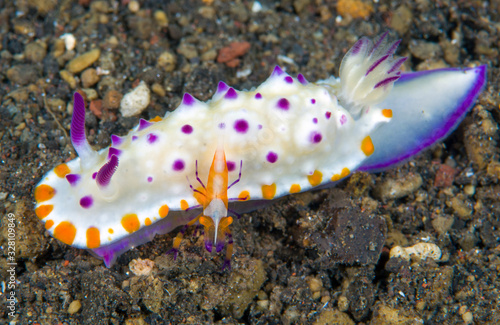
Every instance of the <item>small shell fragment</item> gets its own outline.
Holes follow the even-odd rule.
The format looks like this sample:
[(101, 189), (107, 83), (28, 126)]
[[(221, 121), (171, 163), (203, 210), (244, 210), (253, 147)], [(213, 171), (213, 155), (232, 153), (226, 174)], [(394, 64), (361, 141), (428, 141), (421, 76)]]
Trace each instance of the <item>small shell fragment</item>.
[(436, 244), (430, 243), (418, 243), (414, 245), (409, 247), (394, 246), (390, 251), (390, 258), (397, 257), (407, 260), (411, 260), (410, 259), (412, 255), (418, 259), (422, 259), (431, 258), (436, 261), (440, 259), (442, 254), (441, 250)]

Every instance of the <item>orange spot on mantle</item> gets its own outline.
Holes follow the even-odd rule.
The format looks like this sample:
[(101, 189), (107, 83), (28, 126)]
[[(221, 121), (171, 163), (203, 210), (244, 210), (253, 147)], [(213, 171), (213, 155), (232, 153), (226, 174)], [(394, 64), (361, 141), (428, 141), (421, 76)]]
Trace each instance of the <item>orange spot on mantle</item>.
[(168, 215), (169, 211), (169, 207), (166, 205), (162, 205), (159, 210), (159, 216), (162, 218), (166, 217)]
[(98, 228), (94, 227), (89, 227), (87, 230), (86, 234), (87, 242), (87, 247), (91, 249), (94, 248), (96, 248), (100, 246), (100, 232)]
[(55, 229), (53, 234), (55, 238), (66, 244), (71, 245), (72, 245), (73, 242), (76, 235), (76, 229), (74, 225), (68, 221), (63, 221), (58, 224)]
[(361, 145), (361, 149), (367, 157), (374, 153), (374, 146), (370, 137), (371, 136), (367, 136), (362, 140)]
[(128, 233), (132, 233), (136, 231), (140, 228), (140, 224), (138, 218), (136, 214), (127, 214), (122, 217), (121, 223), (123, 227)]
[(322, 180), (322, 176), (323, 176), (321, 172), (317, 170), (315, 170), (313, 174), (307, 176), (309, 182), (312, 186), (316, 186), (320, 184), (321, 184)]
[(54, 170), (55, 173), (58, 177), (63, 178), (68, 174), (71, 172), (69, 167), (65, 164), (64, 163), (55, 167)]
[(53, 205), (41, 205), (35, 209), (35, 213), (39, 219), (43, 219), (49, 215), (52, 211), (53, 209)]
[(49, 200), (54, 196), (56, 192), (55, 189), (48, 185), (44, 184), (41, 185), (35, 188), (34, 195), (35, 199), (38, 203), (41, 202)]
[(261, 190), (262, 188), (262, 194), (264, 199), (273, 199), (276, 194), (276, 184), (274, 183), (270, 185), (262, 185)]

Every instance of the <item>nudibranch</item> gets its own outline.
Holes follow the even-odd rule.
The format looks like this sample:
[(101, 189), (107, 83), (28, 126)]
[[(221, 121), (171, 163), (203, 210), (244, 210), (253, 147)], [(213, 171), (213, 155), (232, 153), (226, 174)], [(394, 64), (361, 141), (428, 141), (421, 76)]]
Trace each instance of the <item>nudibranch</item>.
[[(399, 70), (406, 58), (393, 56), (400, 41), (388, 42), (386, 33), (373, 40), (362, 38), (348, 51), (341, 64), (339, 77), (311, 83), (301, 74), (294, 78), (277, 67), (263, 84), (249, 91), (239, 91), (220, 82), (212, 99), (205, 103), (186, 93), (178, 109), (167, 113), (163, 119), (143, 120), (126, 136), (111, 135), (111, 147), (96, 152), (85, 138), (85, 102), (77, 92), (74, 96), (74, 110), (71, 125), (71, 140), (79, 157), (67, 163), (60, 164), (47, 173), (35, 188), (36, 214), (50, 234), (62, 242), (76, 247), (90, 249), (109, 266), (124, 252), (174, 228), (198, 222), (205, 225), (206, 249), (222, 251), (226, 237), (228, 241), (226, 263), (232, 255), (232, 240), (229, 226), (233, 220), (228, 211), (248, 211), (264, 200), (270, 200), (286, 195), (332, 185), (357, 170), (379, 171), (406, 160), (445, 137), (456, 128), (476, 99), (486, 82), (486, 67), (438, 70), (404, 74)], [(184, 227), (174, 241), (175, 257), (184, 232)]]

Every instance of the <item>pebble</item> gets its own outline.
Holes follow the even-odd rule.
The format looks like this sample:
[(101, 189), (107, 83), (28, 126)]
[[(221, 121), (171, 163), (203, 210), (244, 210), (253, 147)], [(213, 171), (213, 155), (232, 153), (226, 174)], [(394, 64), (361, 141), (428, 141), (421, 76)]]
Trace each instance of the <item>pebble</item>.
[(405, 175), (396, 179), (388, 179), (381, 183), (376, 185), (374, 189), (374, 195), (378, 198), (383, 200), (396, 199), (404, 197), (414, 192), (421, 186), (423, 182), (422, 178), (419, 174), (413, 173), (409, 173)]
[(64, 40), (60, 39), (56, 39), (54, 42), (52, 55), (53, 55), (54, 58), (57, 58), (64, 54), (66, 49), (65, 42)]
[(199, 56), (198, 52), (195, 45), (186, 43), (181, 43), (177, 49), (177, 52), (185, 57), (189, 60), (189, 59), (193, 59)]
[(70, 304), (67, 311), (70, 314), (74, 314), (78, 312), (81, 309), (82, 305), (80, 301), (81, 300), (75, 300), (70, 303)]
[(87, 52), (71, 60), (66, 66), (67, 70), (73, 73), (78, 73), (90, 66), (99, 59), (101, 51), (98, 49), (94, 49), (92, 50)]
[(123, 96), (119, 91), (113, 90), (109, 90), (105, 93), (103, 101), (103, 108), (106, 109), (117, 109), (120, 107), (120, 103), (123, 97)]
[(399, 35), (402, 35), (406, 33), (410, 27), (413, 21), (413, 15), (411, 10), (405, 5), (402, 5), (393, 12), (390, 24), (390, 27), (398, 32)]
[(37, 63), (42, 62), (42, 61), (45, 57), (47, 53), (47, 49), (45, 44), (40, 42), (32, 42), (25, 46), (25, 55), (26, 59), (32, 62)]
[(139, 258), (137, 259), (133, 259), (129, 264), (129, 268), (133, 274), (140, 276), (149, 276), (152, 272), (153, 269), (155, 265), (154, 261), (153, 261), (149, 259), (143, 259)]
[(36, 81), (38, 77), (38, 72), (34, 65), (25, 64), (27, 65), (17, 65), (10, 68), (6, 71), (7, 78), (13, 83), (22, 86), (32, 83)]
[(96, 84), (100, 79), (99, 75), (97, 73), (96, 69), (92, 68), (87, 68), (89, 69), (84, 70), (82, 74), (81, 75), (82, 84), (84, 88), (88, 88)]
[(157, 24), (162, 28), (167, 27), (169, 22), (167, 16), (165, 12), (160, 10), (158, 10), (154, 12), (154, 18)]
[(76, 45), (76, 39), (73, 34), (69, 33), (66, 33), (60, 36), (60, 37), (64, 42), (64, 43), (66, 50), (70, 51), (74, 49)]
[(430, 258), (437, 261), (441, 258), (442, 253), (440, 248), (436, 244), (430, 243), (425, 243), (421, 242), (409, 247), (396, 246), (391, 249), (389, 254), (391, 259), (392, 258), (398, 257), (406, 260), (410, 260), (411, 256), (415, 256), (417, 258), (421, 260), (423, 259)]
[(473, 323), (473, 316), (472, 312), (469, 311), (465, 313), (462, 316), (462, 318), (465, 323), (465, 324), (469, 324)]
[(374, 9), (372, 4), (368, 2), (364, 2), (360, 0), (339, 0), (337, 3), (337, 13), (343, 17), (347, 16), (355, 19), (360, 18), (366, 19), (373, 13)]
[(435, 187), (448, 187), (452, 185), (456, 174), (458, 173), (458, 170), (448, 165), (444, 164), (442, 164), (436, 173), (434, 184)]
[[(222, 48), (219, 52), (217, 59), (217, 63), (224, 63), (230, 67), (235, 67), (236, 58), (240, 57), (247, 53), (251, 49), (251, 44), (248, 42), (232, 42), (226, 47)], [(239, 59), (237, 63), (239, 64)]]
[(162, 69), (167, 72), (170, 72), (174, 70), (176, 66), (177, 62), (177, 58), (176, 58), (175, 54), (172, 53), (168, 51), (164, 51), (166, 52), (161, 53), (157, 60), (157, 64), (156, 65), (157, 67)]
[(440, 235), (446, 234), (451, 228), (454, 222), (454, 218), (452, 217), (447, 217), (439, 216), (432, 220), (432, 225), (435, 231)]
[(154, 83), (152, 86), (152, 91), (157, 95), (163, 97), (166, 95), (166, 92), (164, 88), (161, 84), (157, 83)]
[(133, 13), (137, 13), (139, 11), (140, 7), (140, 6), (139, 2), (134, 0), (135, 1), (130, 1), (128, 5), (128, 9)]
[(150, 91), (145, 82), (141, 81), (139, 85), (134, 89), (125, 95), (121, 101), (120, 106), (120, 111), (124, 117), (128, 117), (133, 116), (139, 114), (149, 105), (150, 99)]
[(438, 56), (442, 54), (441, 46), (438, 44), (421, 40), (414, 40), (416, 39), (410, 41), (409, 45), (409, 49), (412, 55), (417, 58), (423, 60), (427, 60)]

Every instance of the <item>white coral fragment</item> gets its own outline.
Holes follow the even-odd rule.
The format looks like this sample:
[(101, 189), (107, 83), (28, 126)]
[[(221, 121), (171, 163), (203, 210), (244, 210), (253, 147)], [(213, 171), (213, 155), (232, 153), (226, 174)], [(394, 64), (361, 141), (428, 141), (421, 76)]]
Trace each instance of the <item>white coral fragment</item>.
[(124, 117), (128, 117), (133, 116), (139, 114), (149, 105), (150, 99), (150, 91), (145, 82), (141, 81), (139, 85), (134, 89), (123, 97), (120, 104), (120, 111)]
[(399, 45), (400, 41), (389, 43), (386, 38), (388, 33), (384, 33), (373, 41), (365, 37), (357, 41), (344, 57), (340, 67), (340, 75), (341, 91), (339, 97), (342, 104), (354, 115), (359, 115), (363, 108), (380, 103), (387, 97), (395, 81), (400, 77), (400, 68), (406, 59), (406, 57), (393, 58), (393, 55)]
[(422, 259), (431, 258), (436, 261), (440, 259), (442, 254), (441, 250), (436, 244), (428, 243), (418, 243), (414, 245), (409, 247), (394, 246), (390, 251), (390, 258), (398, 257), (406, 260), (410, 260), (411, 256), (415, 256), (418, 259)]

